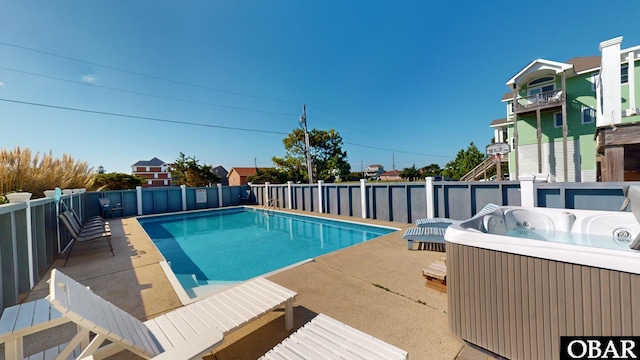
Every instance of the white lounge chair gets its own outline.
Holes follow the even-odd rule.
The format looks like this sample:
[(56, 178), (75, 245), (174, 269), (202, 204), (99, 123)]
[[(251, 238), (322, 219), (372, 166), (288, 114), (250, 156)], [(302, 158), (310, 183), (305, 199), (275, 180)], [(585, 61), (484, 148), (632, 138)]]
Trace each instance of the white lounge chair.
[[(75, 358), (92, 357), (97, 360), (127, 349), (145, 359), (161, 355), (167, 359), (189, 359), (203, 356), (222, 341), (225, 334), (281, 306), (285, 305), (285, 326), (289, 331), (293, 326), (293, 302), (297, 294), (264, 278), (256, 278), (150, 320), (142, 322), (100, 297), (84, 286), (53, 268), (49, 286), (48, 307), (40, 300), (32, 302), (33, 306), (22, 307), (18, 306), (7, 309), (0, 320), (0, 342), (5, 342), (5, 359), (23, 359), (22, 337), (71, 320), (78, 325), (78, 333), (69, 343), (47, 350), (47, 358), (57, 358), (65, 359), (71, 355)], [(95, 333), (93, 339), (89, 342), (89, 333)], [(102, 346), (106, 339), (111, 343)]]
[(440, 227), (446, 229), (449, 225), (462, 222), (482, 216), (498, 209), (500, 206), (492, 203), (488, 203), (490, 204), (485, 205), (481, 210), (469, 219), (461, 220), (455, 220), (447, 218), (428, 218), (418, 219), (415, 223), (417, 227)]
[[(455, 220), (447, 218), (425, 218), (416, 220), (416, 228), (407, 229), (403, 237), (408, 243), (408, 249), (413, 251), (413, 243), (418, 242), (418, 250), (427, 250), (444, 252), (446, 248), (444, 237), (446, 229), (449, 225), (462, 222), (467, 220)], [(482, 209), (468, 220), (472, 219), (483, 216), (500, 208), (500, 206), (495, 204), (489, 203), (482, 208)]]
[(260, 360), (326, 359), (407, 359), (409, 354), (405, 351), (323, 314), (319, 314), (312, 320), (260, 358)]
[(409, 250), (413, 250), (413, 244), (414, 242), (418, 243), (418, 250), (424, 250), (445, 252), (445, 244), (444, 235), (447, 228), (437, 227), (418, 227), (414, 228), (406, 229), (403, 239), (407, 240)]

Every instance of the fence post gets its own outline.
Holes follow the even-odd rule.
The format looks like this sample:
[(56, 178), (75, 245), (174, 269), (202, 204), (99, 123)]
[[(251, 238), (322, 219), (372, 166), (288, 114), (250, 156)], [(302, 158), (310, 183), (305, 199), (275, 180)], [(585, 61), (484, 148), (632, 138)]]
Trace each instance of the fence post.
[(288, 209), (292, 210), (292, 187), (293, 181), (287, 181), (287, 193)]
[(62, 195), (69, 195), (69, 197), (67, 198), (69, 202), (69, 207), (72, 211), (73, 209), (73, 195), (72, 197), (73, 190), (71, 189), (63, 189), (62, 191)]
[(265, 187), (264, 194), (264, 199), (265, 203), (263, 205), (267, 206), (267, 208), (270, 204), (269, 203), (269, 188), (270, 182), (266, 182), (264, 183)]
[[(31, 193), (26, 192), (21, 194), (19, 199), (10, 200), (11, 203), (25, 203), (26, 206), (25, 211), (25, 217), (28, 259), (28, 268), (29, 284), (31, 289), (35, 286), (34, 281), (34, 273), (33, 269), (34, 263), (33, 255), (34, 255), (32, 240), (31, 207), (30, 203)], [(13, 258), (14, 262), (16, 295), (18, 295), (19, 291), (18, 255), (16, 225), (16, 213), (11, 211), (11, 233), (13, 249)]]
[(61, 242), (60, 225), (60, 221), (59, 217), (60, 211), (60, 201), (61, 190), (58, 186), (55, 189), (55, 196), (54, 194), (55, 201), (55, 205), (56, 215), (55, 219), (56, 223), (56, 232), (58, 248), (57, 249), (57, 255), (58, 253), (59, 255), (62, 250)]
[(317, 181), (318, 185), (318, 211), (319, 213), (323, 213), (323, 207), (324, 203), (323, 198), (323, 180), (319, 180)]
[(78, 198), (78, 209), (77, 214), (81, 221), (84, 219), (82, 211), (82, 189), (78, 188), (77, 189), (73, 189), (73, 194), (77, 194)]
[(434, 199), (435, 201), (434, 192), (434, 187), (433, 185), (434, 177), (426, 177), (425, 188), (426, 186), (426, 206), (427, 218), (434, 218), (435, 216), (435, 212)]
[(521, 200), (521, 206), (526, 207), (532, 207), (536, 206), (535, 203), (535, 193), (533, 184), (534, 182), (535, 176), (531, 175), (521, 175), (518, 179), (520, 180)]
[(184, 185), (180, 185), (181, 189), (182, 203), (182, 210), (185, 211), (187, 210), (186, 190), (186, 185), (182, 184)]
[(222, 184), (220, 183), (217, 184), (218, 198), (218, 205), (219, 207), (223, 207), (223, 199)]
[(365, 179), (361, 179), (360, 182), (361, 182), (360, 186), (361, 194), (361, 200), (362, 218), (365, 219), (367, 218), (367, 210), (366, 203), (367, 205), (366, 198), (367, 197), (366, 190), (366, 184), (367, 180)]
[(137, 212), (139, 216), (143, 215), (142, 192), (142, 187), (140, 186), (136, 186), (136, 190), (137, 208)]
[(34, 270), (33, 272), (34, 264), (34, 253), (32, 239), (32, 234), (31, 203), (30, 205), (31, 200), (26, 200), (26, 217), (27, 239), (28, 262), (29, 270), (29, 279), (30, 289), (33, 289), (35, 285), (34, 280)]

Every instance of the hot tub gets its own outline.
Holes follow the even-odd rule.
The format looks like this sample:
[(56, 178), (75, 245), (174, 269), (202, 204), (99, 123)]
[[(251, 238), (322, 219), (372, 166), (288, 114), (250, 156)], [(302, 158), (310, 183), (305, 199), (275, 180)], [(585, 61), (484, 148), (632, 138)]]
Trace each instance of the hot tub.
[(560, 336), (640, 336), (640, 252), (629, 247), (640, 234), (640, 225), (633, 213), (541, 208), (503, 207), (483, 217), (450, 226), (446, 231), (448, 304), (450, 330), (464, 340), (501, 356), (513, 359), (545, 359), (558, 358), (560, 353)]

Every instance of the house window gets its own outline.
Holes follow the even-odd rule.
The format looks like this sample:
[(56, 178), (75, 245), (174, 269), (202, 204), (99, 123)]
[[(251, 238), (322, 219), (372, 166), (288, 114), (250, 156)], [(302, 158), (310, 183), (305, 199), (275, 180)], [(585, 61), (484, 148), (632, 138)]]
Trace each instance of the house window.
[(595, 109), (592, 108), (587, 106), (583, 106), (581, 112), (582, 124), (587, 124), (594, 123), (595, 121)]
[(543, 77), (532, 81), (527, 85), (532, 86), (533, 86), (544, 83), (549, 82), (554, 80), (554, 78), (550, 76), (548, 77)]
[(628, 82), (628, 64), (625, 64), (621, 66), (621, 84), (627, 84)]
[(554, 84), (550, 84), (535, 88), (530, 88), (529, 91), (529, 95), (541, 94), (542, 93), (549, 92), (554, 90)]
[(554, 113), (554, 127), (557, 128), (561, 128), (563, 125), (563, 121), (562, 114), (561, 112), (559, 113)]
[(555, 89), (554, 77), (544, 77), (532, 81), (528, 83), (529, 88), (528, 93), (529, 96), (536, 95), (552, 91)]

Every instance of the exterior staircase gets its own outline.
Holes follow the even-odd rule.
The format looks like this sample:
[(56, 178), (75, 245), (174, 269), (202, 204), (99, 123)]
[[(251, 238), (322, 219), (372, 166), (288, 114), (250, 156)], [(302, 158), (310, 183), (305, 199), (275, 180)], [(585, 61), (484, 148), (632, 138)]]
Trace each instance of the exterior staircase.
[[(459, 181), (476, 181), (480, 178), (486, 178), (486, 172), (493, 167), (495, 167), (495, 161), (493, 157), (489, 157), (473, 169), (463, 176)], [(501, 156), (501, 162), (508, 162), (508, 156)]]

